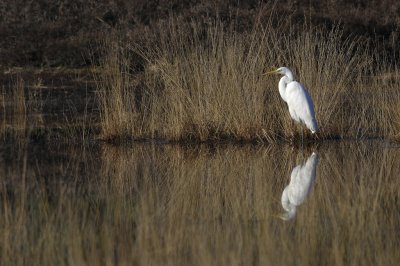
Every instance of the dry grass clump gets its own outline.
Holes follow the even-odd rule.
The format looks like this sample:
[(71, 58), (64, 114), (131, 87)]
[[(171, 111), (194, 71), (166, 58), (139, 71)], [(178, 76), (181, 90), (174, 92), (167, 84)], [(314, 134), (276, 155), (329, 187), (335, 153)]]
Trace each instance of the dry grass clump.
[[(365, 77), (376, 74), (376, 61), (364, 40), (344, 36), (339, 26), (332, 29), (305, 27), (300, 30), (270, 24), (256, 27), (251, 31), (240, 33), (235, 30), (234, 25), (228, 27), (217, 21), (204, 23), (196, 22), (182, 24), (172, 19), (159, 26), (156, 36), (148, 37), (159, 40), (146, 48), (127, 42), (111, 42), (107, 47), (108, 52), (102, 65), (103, 73), (99, 83), (100, 99), (102, 103), (102, 137), (106, 139), (125, 138), (158, 138), (173, 141), (191, 140), (204, 141), (226, 139), (240, 141), (258, 141), (275, 142), (282, 139), (287, 140), (300, 135), (300, 127), (294, 128), (285, 103), (280, 99), (277, 87), (279, 78), (262, 76), (265, 70), (274, 66), (287, 66), (294, 70), (299, 81), (305, 84), (314, 100), (317, 117), (321, 130), (317, 138), (348, 138), (368, 136), (382, 136), (390, 130), (387, 120), (394, 110), (382, 107), (387, 106), (387, 95), (383, 90), (383, 84), (365, 82)], [(139, 83), (130, 68), (133, 55), (139, 53), (146, 61), (143, 80)], [(379, 62), (379, 68), (385, 68), (385, 62)], [(393, 98), (400, 99), (400, 93), (396, 93)]]
[(134, 94), (132, 90), (132, 79), (129, 73), (129, 63), (126, 58), (126, 54), (116, 44), (112, 45), (110, 43), (109, 51), (105, 58), (103, 63), (104, 65), (103, 70), (100, 74), (96, 74), (95, 77), (102, 109), (101, 116), (102, 126), (102, 130), (108, 133), (108, 138), (115, 138), (122, 136), (135, 134), (139, 119), (136, 111), (137, 109), (134, 98)]

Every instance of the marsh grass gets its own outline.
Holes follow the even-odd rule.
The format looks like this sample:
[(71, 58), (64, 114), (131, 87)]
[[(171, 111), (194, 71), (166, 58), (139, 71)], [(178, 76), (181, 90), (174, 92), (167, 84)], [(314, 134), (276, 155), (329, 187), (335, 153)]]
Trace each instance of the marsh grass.
[(0, 99), (1, 103), (0, 111), (1, 115), (0, 130), (0, 135), (3, 140), (11, 140), (24, 141), (28, 139), (33, 129), (37, 129), (43, 127), (43, 115), (42, 111), (43, 107), (42, 98), (40, 89), (28, 90), (27, 85), (23, 78), (19, 76), (17, 76), (11, 80), (9, 86), (3, 86), (1, 89), (1, 95)]
[[(365, 78), (378, 75), (389, 68), (389, 62), (376, 57), (367, 40), (344, 35), (339, 26), (329, 29), (322, 27), (287, 27), (283, 23), (259, 25), (249, 32), (239, 32), (234, 25), (227, 26), (217, 21), (182, 23), (171, 19), (159, 25), (154, 36), (149, 36), (148, 40), (158, 40), (143, 47), (128, 41), (110, 41), (104, 45), (106, 53), (101, 67), (102, 72), (98, 79), (98, 87), (101, 104), (102, 124), (102, 139), (129, 138), (138, 139), (145, 138), (178, 141), (204, 141), (221, 140), (273, 142), (299, 138), (302, 127), (294, 127), (286, 106), (279, 96), (277, 86), (279, 78), (262, 76), (264, 72), (274, 66), (287, 66), (294, 70), (297, 79), (307, 86), (314, 102), (320, 130), (317, 139), (336, 138), (390, 137), (394, 130), (391, 116), (395, 114), (398, 107), (388, 104), (388, 100), (399, 102), (400, 94), (396, 89), (388, 95), (389, 87), (378, 79), (371, 83)], [(139, 82), (131, 67), (138, 54), (146, 60), (143, 78)], [(306, 138), (314, 138), (307, 133)], [(399, 84), (397, 79), (394, 86)]]
[[(252, 264), (285, 265), (396, 265), (399, 259), (398, 249), (400, 245), (397, 235), (400, 225), (398, 192), (399, 151), (374, 143), (341, 143), (320, 146), (321, 161), (318, 165), (316, 183), (311, 194), (299, 208), (294, 220), (286, 223), (275, 217), (282, 212), (280, 196), (288, 182), (292, 169), (303, 160), (300, 156), (287, 147), (270, 146), (266, 148), (229, 146), (188, 148), (168, 145), (136, 145), (129, 147), (104, 146), (99, 150), (69, 149), (60, 153), (72, 155), (65, 161), (34, 160), (21, 150), (19, 159), (1, 167), (0, 195), (2, 200), (0, 226), (0, 261), (2, 265), (34, 264), (41, 265), (145, 264), (150, 265), (234, 265)], [(312, 150), (304, 150), (306, 158)]]
[[(0, 137), (5, 144), (14, 141), (52, 141), (68, 143), (87, 143), (89, 139), (93, 139), (98, 132), (98, 118), (97, 105), (87, 84), (85, 89), (77, 88), (70, 90), (65, 90), (64, 95), (59, 92), (65, 89), (61, 87), (44, 85), (43, 80), (39, 77), (32, 78), (27, 75), (23, 78), (23, 73), (13, 73), (9, 79), (9, 83), (0, 87)], [(65, 95), (72, 95), (70, 98)]]
[(386, 127), (388, 131), (387, 134), (392, 139), (396, 141), (400, 141), (400, 88), (399, 84), (400, 80), (400, 71), (396, 68), (389, 76), (383, 75), (382, 80), (384, 85), (382, 89), (384, 90), (384, 94), (387, 99), (387, 105), (382, 106), (383, 111), (381, 112), (387, 114), (387, 119), (381, 121), (386, 124)]
[(2, 115), (1, 132), (3, 137), (10, 134), (15, 136), (17, 139), (26, 136), (27, 132), (27, 109), (25, 93), (25, 83), (23, 79), (18, 76), (13, 82), (13, 84), (9, 90), (3, 87), (1, 92), (2, 96), (1, 100), (2, 102)]

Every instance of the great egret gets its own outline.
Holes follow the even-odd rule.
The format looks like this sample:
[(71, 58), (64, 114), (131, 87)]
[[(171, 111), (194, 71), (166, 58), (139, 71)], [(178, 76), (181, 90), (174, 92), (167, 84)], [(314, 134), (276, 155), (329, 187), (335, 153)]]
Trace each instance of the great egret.
[(283, 100), (287, 103), (289, 110), (290, 115), (296, 122), (305, 124), (309, 130), (310, 129), (313, 134), (318, 131), (318, 127), (317, 122), (315, 117), (314, 106), (313, 102), (311, 97), (304, 86), (300, 83), (294, 80), (291, 70), (286, 67), (281, 67), (274, 70), (270, 71), (264, 74), (279, 74), (284, 75), (279, 82), (279, 93)]
[(294, 218), (296, 214), (296, 208), (303, 203), (309, 194), (312, 188), (315, 181), (316, 173), (316, 169), (319, 159), (319, 157), (314, 151), (311, 156), (308, 158), (306, 163), (302, 165), (298, 165), (292, 170), (290, 182), (288, 186), (286, 186), (282, 194), (281, 201), (282, 206), (286, 212), (279, 217), (285, 220), (289, 220)]

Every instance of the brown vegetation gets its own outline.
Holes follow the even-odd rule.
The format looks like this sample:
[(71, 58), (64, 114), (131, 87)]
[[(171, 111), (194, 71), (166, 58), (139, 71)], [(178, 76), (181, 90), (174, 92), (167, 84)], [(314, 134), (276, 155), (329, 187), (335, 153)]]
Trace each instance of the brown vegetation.
[[(91, 133), (93, 138), (95, 129), (98, 125), (98, 112), (95, 112), (97, 105), (94, 101), (93, 92), (82, 90), (82, 88), (76, 89), (76, 79), (83, 79), (78, 77), (68, 77), (69, 81), (74, 85), (70, 85), (62, 79), (67, 77), (63, 73), (61, 78), (53, 72), (50, 76), (46, 73), (29, 73), (28, 71), (20, 70), (24, 72), (20, 74), (16, 68), (13, 72), (7, 74), (10, 80), (8, 84), (5, 80), (0, 89), (0, 138), (5, 144), (15, 141), (41, 141), (84, 142), (87, 140), (87, 136)], [(58, 80), (58, 84), (51, 84), (54, 78)], [(77, 75), (72, 72), (71, 76)], [(88, 76), (92, 76), (91, 72)]]
[[(392, 137), (398, 129), (392, 117), (397, 111), (400, 100), (399, 79), (389, 84), (372, 78), (390, 69), (388, 61), (376, 55), (375, 50), (370, 48), (365, 40), (352, 37), (345, 37), (340, 26), (329, 29), (323, 27), (299, 26), (289, 27), (283, 22), (277, 25), (271, 22), (265, 26), (260, 25), (252, 30), (239, 33), (233, 24), (227, 27), (221, 21), (192, 21), (184, 25), (171, 18), (158, 26), (154, 36), (148, 35), (149, 40), (146, 46), (125, 40), (109, 42), (105, 46), (106, 56), (102, 63), (98, 83), (102, 115), (102, 138), (111, 140), (116, 138), (161, 139), (172, 141), (205, 141), (227, 139), (241, 141), (275, 142), (279, 140), (288, 140), (301, 133), (300, 127), (294, 128), (286, 106), (279, 96), (277, 88), (278, 79), (262, 76), (265, 69), (274, 66), (287, 66), (294, 69), (298, 80), (307, 86), (314, 101), (321, 132), (317, 135), (318, 139), (333, 138)], [(144, 76), (140, 84), (132, 69), (138, 54), (145, 59)]]
[[(259, 1), (185, 1), (91, 1), (16, 1), (4, 0), (0, 5), (0, 265), (309, 265), (396, 265), (400, 260), (399, 165), (400, 155), (398, 145), (370, 138), (400, 139), (400, 72), (396, 63), (400, 43), (398, 33), (400, 4), (395, 0), (346, 1), (342, 0), (316, 1), (303, 0)], [(314, 101), (321, 130), (315, 138), (304, 129), (307, 144), (300, 148), (280, 142), (298, 140), (302, 128), (293, 126), (285, 103), (280, 99), (277, 86), (279, 78), (262, 75), (265, 70), (283, 65), (290, 67), (298, 80), (307, 86)], [(282, 211), (280, 198), (294, 167), (305, 160), (314, 151), (321, 156), (313, 191), (299, 208), (295, 220), (284, 222), (278, 218)], [(120, 146), (92, 140), (98, 137), (105, 140), (152, 140), (152, 143), (126, 142)], [(243, 145), (236, 142), (259, 142), (271, 145)], [(92, 66), (78, 69), (68, 69), (88, 64)], [(352, 139), (330, 142), (330, 138)]]
[(31, 90), (27, 96), (26, 93), (26, 85), (24, 80), (20, 76), (16, 76), (10, 87), (2, 87), (1, 92), (1, 105), (0, 112), (2, 115), (0, 118), (0, 134), (1, 138), (5, 138), (10, 137), (22, 140), (27, 138), (31, 129), (40, 127), (42, 121), (41, 116), (40, 91)]
[[(300, 133), (299, 128), (293, 130), (287, 111), (276, 93), (276, 79), (261, 76), (262, 71), (273, 66), (286, 65), (295, 70), (298, 79), (308, 87), (315, 101), (318, 119), (322, 130), (317, 138), (399, 137), (397, 78), (388, 83), (380, 77), (390, 73), (399, 74), (395, 66), (398, 48), (399, 4), (395, 1), (366, 1), (362, 3), (341, 1), (314, 2), (306, 1), (199, 1), (194, 4), (190, 1), (110, 1), (75, 1), (5, 2), (0, 5), (1, 69), (7, 69), (3, 74), (13, 72), (16, 66), (60, 66), (75, 67), (94, 63), (95, 68), (100, 62), (102, 74), (96, 77), (102, 109), (101, 138), (110, 140), (120, 138), (206, 141), (220, 139), (233, 139), (239, 141), (275, 142), (280, 139), (287, 140)], [(94, 115), (97, 124), (97, 106), (79, 101), (86, 98), (77, 96), (72, 105), (86, 118), (86, 106), (93, 106)], [(97, 132), (97, 126), (82, 122), (74, 128), (74, 132), (86, 132), (78, 127), (90, 128), (90, 132)], [(55, 74), (50, 83), (62, 83)], [(0, 77), (2, 81), (9, 82), (9, 74)], [(44, 110), (53, 114), (57, 108)], [(69, 118), (68, 123), (72, 122), (70, 115), (58, 114)]]

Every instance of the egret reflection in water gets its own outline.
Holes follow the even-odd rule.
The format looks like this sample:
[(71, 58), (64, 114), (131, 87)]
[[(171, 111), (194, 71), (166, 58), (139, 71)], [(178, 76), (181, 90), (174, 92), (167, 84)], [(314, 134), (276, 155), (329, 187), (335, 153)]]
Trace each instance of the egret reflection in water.
[(305, 164), (301, 164), (296, 166), (292, 171), (289, 185), (284, 188), (281, 199), (282, 206), (286, 212), (280, 217), (284, 220), (290, 220), (294, 218), (296, 214), (296, 208), (303, 203), (312, 189), (313, 185), (315, 181), (316, 173), (316, 168), (319, 160), (319, 156), (314, 151), (307, 160)]

